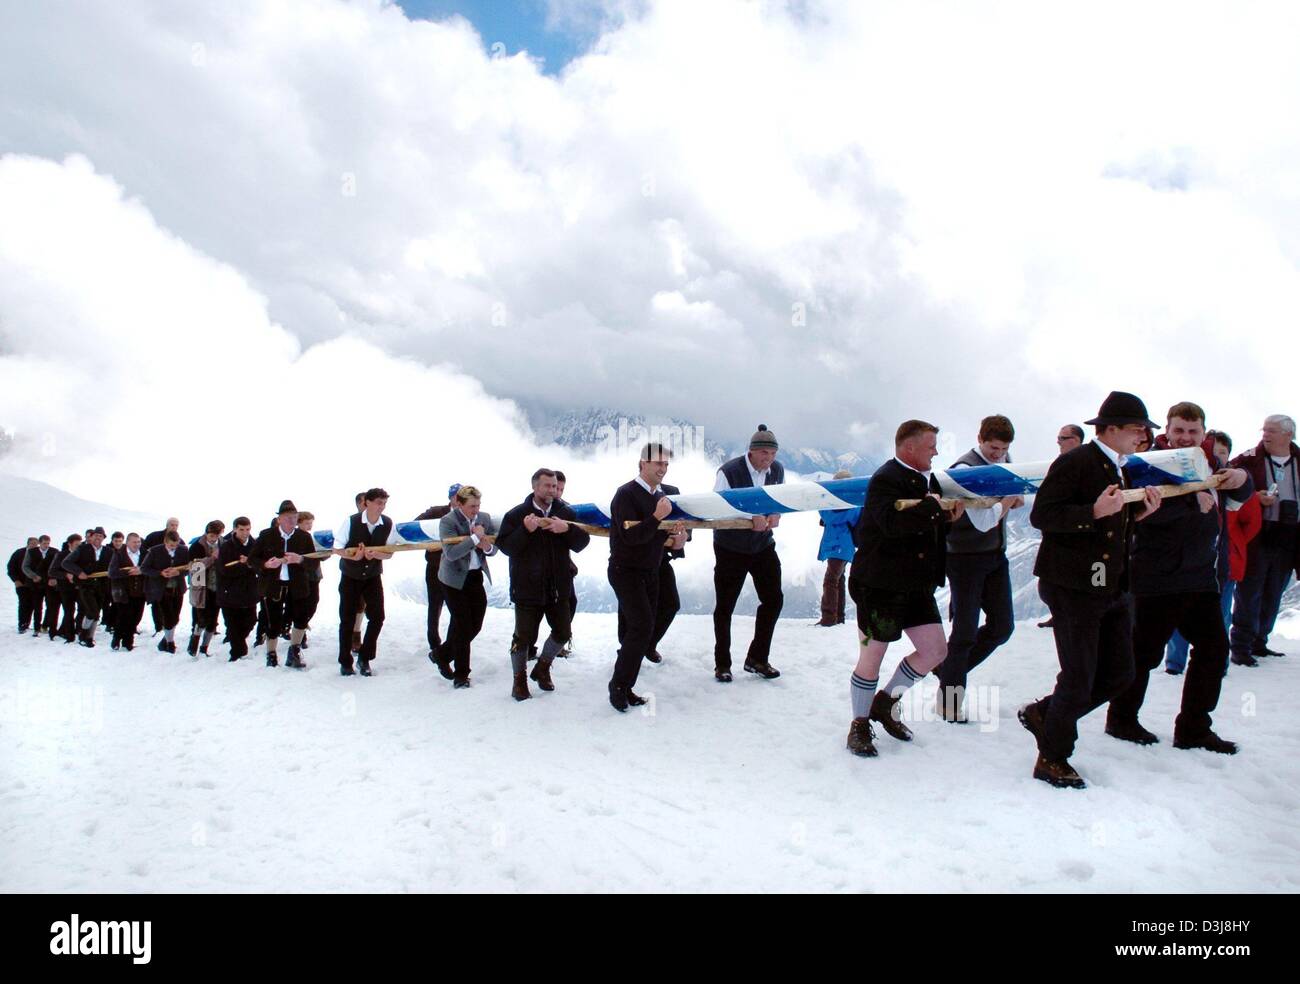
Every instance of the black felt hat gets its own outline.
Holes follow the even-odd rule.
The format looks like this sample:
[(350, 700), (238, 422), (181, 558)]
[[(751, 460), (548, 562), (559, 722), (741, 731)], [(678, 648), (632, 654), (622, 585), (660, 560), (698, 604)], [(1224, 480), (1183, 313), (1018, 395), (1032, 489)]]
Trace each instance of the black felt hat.
[(1135, 423), (1158, 430), (1161, 425), (1149, 419), (1146, 408), (1142, 400), (1133, 394), (1119, 391), (1112, 391), (1103, 402), (1096, 417), (1084, 423), (1101, 426), (1112, 425), (1122, 426)]

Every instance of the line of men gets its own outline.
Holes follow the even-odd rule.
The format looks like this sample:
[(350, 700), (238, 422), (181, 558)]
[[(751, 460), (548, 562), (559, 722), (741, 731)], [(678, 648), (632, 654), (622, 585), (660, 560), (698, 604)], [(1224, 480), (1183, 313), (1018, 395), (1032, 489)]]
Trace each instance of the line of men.
[[(1113, 392), (1092, 421), (1097, 437), (1084, 444), (1082, 427), (1067, 424), (1057, 437), (1060, 452), (1035, 500), (1031, 521), (1044, 535), (1035, 569), (1042, 597), (1052, 613), (1061, 672), (1054, 693), (1022, 710), (1020, 719), (1040, 744), (1034, 776), (1059, 786), (1084, 784), (1069, 764), (1080, 716), (1111, 702), (1107, 733), (1148, 745), (1158, 739), (1137, 722), (1149, 673), (1177, 632), (1194, 647), (1174, 745), (1230, 753), (1237, 750), (1209, 727), (1228, 653), (1222, 601), (1231, 543), (1243, 552), (1241, 585), (1231, 617), (1233, 661), (1250, 666), (1265, 654), (1282, 593), (1297, 566), (1295, 422), (1281, 414), (1267, 419), (1261, 445), (1228, 462), (1215, 459), (1202, 408), (1187, 402), (1172, 407), (1157, 447), (1204, 447), (1220, 476), (1218, 491), (1178, 498), (1154, 521), (1162, 503), (1155, 489), (1134, 505), (1123, 504), (1126, 456), (1151, 443), (1154, 424), (1137, 396)], [(939, 676), (938, 710), (945, 721), (966, 723), (962, 707), (969, 674), (1011, 636), (1013, 622), (1005, 520), (1025, 500), (1012, 495), (986, 508), (943, 507), (931, 468), (939, 429), (914, 419), (898, 428), (894, 458), (875, 473), (852, 533), (855, 550), (847, 587), (858, 608), (859, 659), (851, 680), (852, 722), (847, 745), (856, 755), (875, 756), (873, 722), (902, 742), (912, 737), (898, 710), (902, 695), (930, 671)], [(65, 572), (45, 579), (60, 591), (105, 564), (128, 621), (113, 642), (132, 648), (131, 599), (145, 598), (158, 606), (164, 649), (172, 651), (188, 559), (204, 562), (190, 577), (194, 627), (189, 652), (207, 652), (218, 607), (224, 610), (232, 660), (243, 657), (259, 599), (267, 625), (268, 663), (276, 666), (275, 638), (289, 634), (289, 666), (300, 667), (306, 628), (319, 600), (319, 561), (311, 561), (311, 519), (285, 500), (273, 525), (252, 540), (246, 517), (223, 539), (219, 520), (186, 550), (172, 525), (142, 559), (133, 539), (105, 556), (101, 529), (73, 538), (51, 562), (48, 536), (20, 552), (20, 623), (25, 628), (21, 578), (41, 579), (43, 562)], [(489, 557), (499, 551), (509, 556), (516, 627), (511, 646), (513, 698), (529, 699), (528, 679), (551, 692), (553, 660), (570, 646), (576, 601), (573, 557), (590, 542), (563, 498), (563, 474), (543, 467), (532, 475), (532, 492), (497, 525), (481, 509), (481, 492), (470, 486), (451, 486), (448, 502), (417, 517), (438, 520), (444, 550), (428, 553), (429, 658), (458, 689), (469, 686), (471, 644), (484, 622)], [(613, 497), (608, 578), (618, 600), (619, 647), (609, 685), (609, 703), (620, 711), (646, 702), (633, 690), (643, 661), (661, 662), (658, 646), (680, 606), (670, 563), (683, 556), (689, 534), (680, 523), (665, 523), (676, 488), (663, 482), (673, 453), (652, 442), (640, 451), (637, 477), (619, 488)], [(780, 563), (772, 533), (780, 516), (754, 515), (749, 530), (715, 530), (714, 679), (731, 683), (731, 618), (744, 581), (751, 577), (760, 603), (743, 669), (766, 681), (781, 676), (768, 657), (782, 603)], [(357, 496), (357, 509), (335, 532), (335, 553), (341, 555), (339, 671), (369, 675), (383, 621), (382, 565), (397, 533), (384, 511), (388, 494), (377, 487)], [(785, 481), (774, 433), (760, 424), (746, 453), (719, 466), (715, 489), (760, 488)], [(1005, 416), (983, 419), (976, 446), (952, 464), (956, 468), (1008, 462), (1015, 429)], [(79, 583), (76, 623), (91, 646), (104, 589)], [(915, 647), (880, 690), (879, 672), (887, 646), (905, 633)], [(950, 583), (952, 632), (946, 639), (933, 593)], [(1249, 529), (1250, 510), (1231, 511), (1223, 500), (1259, 508), (1258, 537)], [(437, 622), (444, 602), (452, 616), (446, 640), (440, 639)], [(536, 644), (543, 617), (551, 631), (538, 655)], [(896, 510), (897, 499), (920, 499), (917, 509)], [(1208, 621), (1210, 595), (1219, 618)]]
[[(1266, 418), (1261, 444), (1229, 461), (1227, 435), (1206, 432), (1204, 409), (1187, 401), (1171, 407), (1160, 439), (1139, 397), (1113, 391), (1091, 421), (1096, 437), (1085, 443), (1078, 425), (1067, 425), (1057, 437), (1061, 450), (1035, 496), (1030, 522), (1043, 534), (1035, 566), (1040, 596), (1049, 608), (1061, 670), (1052, 693), (1022, 708), (1017, 716), (1039, 746), (1032, 776), (1058, 787), (1085, 788), (1071, 762), (1081, 717), (1108, 703), (1107, 735), (1146, 746), (1159, 740), (1138, 721), (1150, 677), (1177, 632), (1191, 646), (1173, 746), (1235, 755), (1238, 746), (1214, 733), (1211, 720), (1231, 653), (1234, 663), (1255, 667), (1260, 655), (1282, 655), (1267, 647), (1282, 594), (1299, 564), (1295, 422), (1282, 414)], [(945, 506), (930, 465), (937, 454), (937, 427), (911, 419), (897, 430), (895, 457), (873, 474), (855, 536), (857, 547), (849, 580), (860, 633), (859, 661), (850, 680), (853, 715), (846, 747), (861, 757), (877, 756), (873, 724), (902, 742), (913, 737), (898, 713), (901, 697), (931, 670), (939, 676), (938, 711), (945, 721), (966, 723), (962, 708), (968, 674), (1009, 638), (1014, 625), (1005, 534), (1006, 514), (1025, 503), (1015, 495), (984, 509)], [(1141, 500), (1125, 503), (1128, 455), (1151, 446), (1202, 450), (1217, 475), (1217, 488), (1163, 500), (1157, 487), (1144, 488)], [(1008, 419), (993, 415), (981, 423), (978, 445), (952, 467), (1006, 462), (1014, 432)], [(906, 634), (913, 648), (881, 690), (878, 675), (887, 646)], [(934, 593), (947, 582), (951, 586), (952, 629), (945, 640)], [(1231, 612), (1222, 598), (1234, 575), (1241, 580)], [(899, 499), (921, 500), (916, 508), (896, 509)]]

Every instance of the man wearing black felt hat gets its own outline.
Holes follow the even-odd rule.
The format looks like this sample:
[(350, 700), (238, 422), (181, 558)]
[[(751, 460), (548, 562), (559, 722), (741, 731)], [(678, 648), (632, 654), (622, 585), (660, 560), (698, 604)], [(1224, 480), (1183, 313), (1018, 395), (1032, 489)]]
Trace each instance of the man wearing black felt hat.
[(1084, 788), (1085, 783), (1068, 761), (1077, 740), (1077, 721), (1124, 690), (1133, 679), (1132, 598), (1129, 588), (1129, 562), (1135, 525), (1160, 507), (1160, 492), (1154, 487), (1145, 488), (1143, 500), (1126, 505), (1122, 490), (1127, 487), (1124, 466), (1150, 428), (1159, 427), (1149, 419), (1144, 403), (1134, 394), (1113, 391), (1104, 401), (1097, 416), (1085, 423), (1096, 427), (1095, 439), (1056, 458), (1037, 493), (1030, 520), (1043, 536), (1035, 567), (1040, 595), (1051, 611), (1060, 670), (1053, 693), (1021, 709), (1019, 720), (1037, 739), (1039, 754), (1032, 776), (1058, 787)]

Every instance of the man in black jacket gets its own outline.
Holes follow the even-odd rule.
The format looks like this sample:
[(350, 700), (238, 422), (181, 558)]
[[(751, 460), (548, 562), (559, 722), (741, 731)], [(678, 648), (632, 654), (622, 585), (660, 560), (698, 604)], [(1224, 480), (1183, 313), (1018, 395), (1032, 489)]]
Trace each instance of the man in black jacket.
[[(905, 692), (945, 658), (946, 642), (934, 593), (945, 581), (946, 532), (949, 525), (965, 512), (960, 502), (946, 512), (940, 501), (939, 486), (930, 469), (937, 452), (938, 427), (920, 420), (907, 420), (896, 429), (895, 456), (872, 475), (863, 509), (853, 536), (857, 547), (851, 568), (849, 592), (856, 604), (860, 639), (859, 658), (851, 680), (852, 721), (846, 747), (855, 754), (869, 758), (877, 754), (871, 722), (876, 720), (896, 740), (911, 741), (911, 731), (901, 722), (897, 705)], [(884, 690), (877, 692), (880, 668), (888, 646), (906, 633), (916, 651), (902, 660)], [(919, 500), (919, 504), (907, 509), (897, 509), (898, 500)]]
[(175, 634), (186, 591), (185, 576), (189, 561), (188, 548), (175, 530), (166, 530), (162, 543), (145, 552), (140, 568), (145, 578), (146, 600), (157, 606), (164, 636), (159, 642), (158, 651), (176, 654)]
[(26, 551), (22, 564), (22, 573), (29, 591), (33, 635), (40, 635), (43, 622), (43, 614), (48, 588), (47, 584), (49, 568), (57, 552), (51, 547), (51, 537), (47, 534), (39, 537), (35, 546)]
[[(57, 595), (56, 599), (47, 616), (47, 623), (50, 630), (50, 641), (60, 637), (67, 643), (73, 642), (75, 637), (76, 615), (76, 585), (72, 574), (63, 569), (63, 564), (79, 547), (83, 540), (82, 535), (74, 533), (69, 536), (56, 555), (50, 566), (48, 583), (52, 582)], [(60, 621), (58, 613), (61, 609), (63, 614)]]
[(1041, 484), (1031, 514), (1031, 523), (1043, 533), (1035, 567), (1040, 595), (1051, 611), (1060, 670), (1053, 693), (1021, 709), (1019, 719), (1037, 740), (1039, 753), (1032, 776), (1057, 787), (1085, 788), (1085, 783), (1068, 761), (1077, 743), (1077, 721), (1124, 690), (1134, 678), (1129, 559), (1135, 523), (1155, 513), (1162, 501), (1156, 487), (1146, 487), (1142, 500), (1127, 505), (1123, 493), (1127, 458), (1146, 437), (1147, 427), (1159, 427), (1148, 419), (1144, 403), (1131, 393), (1113, 392), (1104, 401), (1097, 417), (1085, 422), (1096, 427), (1096, 439), (1056, 458)]
[[(440, 617), (446, 602), (445, 587), (438, 577), (441, 555), (440, 550), (426, 550), (425, 555), (426, 564), (427, 628), (426, 633), (429, 646), (428, 659), (438, 666), (442, 641), (440, 630)], [(454, 498), (461, 485), (456, 483), (448, 488), (448, 504), (430, 507), (415, 517), (417, 521), (440, 520), (454, 508)]]
[(111, 596), (111, 587), (107, 575), (112, 553), (105, 541), (106, 534), (103, 527), (96, 527), (90, 531), (87, 541), (83, 542), (63, 563), (63, 570), (74, 577), (82, 613), (79, 628), (79, 640), (82, 645), (89, 648), (94, 646), (94, 633), (103, 612)]
[(18, 634), (24, 634), (31, 622), (32, 610), (32, 592), (30, 583), (22, 570), (28, 553), (38, 545), (38, 537), (28, 537), (25, 546), (14, 551), (8, 561), (7, 574), (14, 585), (18, 601)]
[(554, 470), (540, 467), (532, 477), (532, 494), (504, 515), (496, 537), (496, 546), (510, 558), (510, 597), (515, 606), (515, 626), (510, 649), (513, 675), (512, 696), (517, 702), (530, 698), (525, 667), (530, 651), (537, 640), (541, 620), (544, 616), (551, 630), (531, 676), (543, 691), (554, 691), (550, 671), (554, 659), (569, 641), (571, 630), (569, 599), (572, 583), (570, 551), (580, 552), (590, 542), (590, 535), (577, 526), (574, 511), (556, 501), (557, 482)]
[[(744, 670), (765, 679), (776, 679), (781, 673), (769, 661), (771, 642), (783, 605), (782, 572), (772, 531), (779, 525), (780, 513), (752, 516), (752, 530), (716, 530), (713, 535), (715, 558), (714, 585), (715, 679), (720, 682), (731, 682), (731, 621), (734, 609), (747, 577), (752, 577), (759, 604), (755, 617), (755, 631), (744, 664)], [(726, 461), (717, 471), (715, 491), (776, 485), (784, 482), (784, 468), (776, 459), (778, 441), (763, 423), (751, 437), (748, 454)]]
[[(1217, 496), (1211, 490), (1164, 500), (1159, 512), (1137, 527), (1132, 564), (1132, 587), (1135, 600), (1133, 639), (1135, 677), (1131, 685), (1111, 700), (1107, 718), (1106, 734), (1142, 745), (1157, 743), (1157, 736), (1140, 725), (1138, 718), (1152, 670), (1158, 666), (1175, 629), (1192, 645), (1173, 741), (1176, 748), (1202, 748), (1233, 755), (1238, 746), (1217, 736), (1211, 728), (1211, 713), (1217, 705), (1228, 658), (1228, 639), (1221, 608), (1218, 575), (1220, 520)], [(1182, 402), (1169, 409), (1165, 434), (1172, 448), (1200, 448), (1205, 438), (1205, 412), (1195, 403)], [(1248, 500), (1255, 490), (1246, 470), (1228, 469), (1219, 472), (1219, 491), (1238, 504)]]
[(217, 589), (231, 652), (229, 661), (233, 662), (248, 655), (248, 635), (256, 623), (256, 608), (258, 600), (257, 573), (250, 563), (249, 556), (252, 547), (251, 520), (241, 515), (234, 520), (232, 533), (221, 541), (217, 564), (219, 571)]
[[(163, 543), (165, 534), (170, 531), (179, 533), (179, 518), (169, 516), (163, 529), (152, 532), (146, 535), (142, 543), (142, 550), (146, 554), (155, 547)], [(157, 603), (151, 603), (150, 608), (155, 634), (163, 630), (163, 621), (161, 609)]]
[(681, 523), (663, 525), (673, 507), (660, 485), (669, 465), (672, 453), (660, 443), (648, 443), (641, 449), (638, 477), (617, 489), (610, 506), (610, 548), (608, 579), (617, 597), (620, 620), (619, 650), (609, 685), (609, 701), (616, 710), (624, 713), (628, 707), (645, 704), (647, 700), (633, 693), (642, 661), (651, 648), (658, 598), (660, 565), (668, 537), (682, 532)]
[(267, 667), (278, 666), (278, 643), (285, 628), (290, 628), (290, 644), (286, 660), (287, 668), (305, 669), (300, 654), (303, 634), (307, 622), (310, 590), (303, 555), (314, 551), (315, 545), (309, 533), (298, 528), (298, 512), (292, 500), (283, 500), (279, 507), (275, 525), (261, 532), (250, 551), (250, 563), (259, 573), (259, 591), (267, 612)]

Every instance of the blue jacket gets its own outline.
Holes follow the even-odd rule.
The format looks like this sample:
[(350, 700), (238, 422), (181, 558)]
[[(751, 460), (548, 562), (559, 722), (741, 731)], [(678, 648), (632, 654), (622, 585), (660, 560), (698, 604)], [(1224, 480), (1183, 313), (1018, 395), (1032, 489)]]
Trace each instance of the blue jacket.
[(822, 561), (833, 558), (848, 561), (852, 560), (855, 548), (852, 536), (852, 530), (856, 525), (861, 512), (860, 508), (841, 510), (820, 510), (821, 524), (825, 527), (819, 549), (818, 560)]

